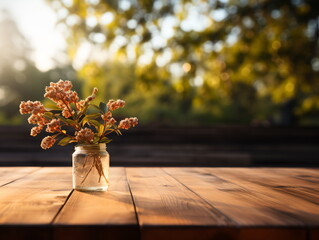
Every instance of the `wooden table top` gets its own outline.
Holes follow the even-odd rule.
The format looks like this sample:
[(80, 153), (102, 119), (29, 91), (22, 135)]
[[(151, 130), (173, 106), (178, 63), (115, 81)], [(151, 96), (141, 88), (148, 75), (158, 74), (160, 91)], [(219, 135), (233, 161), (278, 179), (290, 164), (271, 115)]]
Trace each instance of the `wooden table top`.
[(111, 168), (111, 185), (108, 192), (80, 192), (72, 190), (71, 167), (1, 167), (0, 172), (0, 239), (68, 239), (84, 240), (89, 239), (148, 239), (152, 240), (205, 239), (246, 239), (269, 240), (300, 239), (319, 240), (319, 169), (285, 168), (127, 168), (121, 167)]

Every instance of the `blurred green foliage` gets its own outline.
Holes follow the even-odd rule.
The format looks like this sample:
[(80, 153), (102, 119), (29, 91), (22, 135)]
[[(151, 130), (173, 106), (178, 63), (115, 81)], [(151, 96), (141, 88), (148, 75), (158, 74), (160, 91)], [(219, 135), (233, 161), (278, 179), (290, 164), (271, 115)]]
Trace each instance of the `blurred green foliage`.
[[(59, 17), (59, 23), (66, 28), (65, 35), (68, 40), (68, 53), (77, 72), (76, 78), (81, 80), (83, 95), (89, 95), (94, 85), (99, 88), (99, 100), (113, 98), (121, 98), (127, 101), (129, 114), (138, 116), (142, 123), (175, 124), (190, 125), (197, 124), (230, 123), (319, 125), (319, 58), (318, 47), (319, 25), (319, 2), (315, 0), (200, 0), (152, 0), (47, 0)], [(14, 74), (21, 74), (14, 70), (9, 77), (0, 77), (6, 79), (8, 87), (14, 81), (19, 82), (20, 92), (15, 90), (19, 100), (42, 94), (45, 81), (59, 80), (48, 73), (40, 73), (33, 66), (26, 65), (25, 74), (29, 71), (31, 75), (26, 83), (21, 83)], [(59, 78), (68, 79), (67, 71), (73, 71), (70, 65), (58, 71)], [(6, 69), (15, 65), (11, 63)]]
[(319, 2), (315, 0), (287, 0), (283, 1), (273, 0), (181, 0), (171, 1), (159, 0), (155, 1), (141, 0), (94, 0), (80, 1), (51, 0), (50, 3), (60, 16), (60, 24), (64, 24), (69, 30), (69, 55), (76, 60), (84, 42), (89, 42), (99, 53), (99, 57), (90, 56), (86, 62), (78, 66), (78, 76), (84, 80), (84, 88), (88, 91), (94, 84), (102, 88), (103, 97), (124, 98), (128, 103), (132, 113), (137, 112), (142, 121), (160, 123), (196, 124), (227, 123), (257, 123), (268, 122), (276, 124), (318, 124), (319, 92), (318, 24), (319, 20)]

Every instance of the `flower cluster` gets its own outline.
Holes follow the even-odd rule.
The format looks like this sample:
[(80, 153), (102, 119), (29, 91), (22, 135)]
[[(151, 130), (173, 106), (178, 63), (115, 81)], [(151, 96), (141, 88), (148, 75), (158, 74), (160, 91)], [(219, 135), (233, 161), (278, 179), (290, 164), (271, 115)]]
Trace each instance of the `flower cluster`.
[(44, 149), (47, 149), (53, 146), (56, 141), (56, 139), (51, 136), (48, 136), (44, 138), (41, 143), (41, 147)]
[(125, 101), (119, 99), (115, 101), (116, 100), (111, 99), (107, 104), (109, 110), (112, 111), (113, 111), (119, 108), (123, 108), (125, 105)]
[(92, 143), (90, 142), (92, 142), (94, 137), (94, 133), (91, 129), (87, 128), (83, 128), (85, 129), (81, 129), (80, 131), (76, 132), (75, 137), (78, 142)]
[[(113, 115), (112, 111), (125, 107), (125, 101), (121, 100), (109, 100), (107, 104), (102, 102), (98, 106), (91, 103), (96, 97), (98, 89), (94, 87), (92, 94), (83, 100), (80, 100), (77, 93), (72, 90), (72, 82), (60, 80), (56, 83), (51, 82), (46, 88), (44, 96), (54, 102), (59, 110), (51, 111), (45, 108), (41, 102), (37, 101), (22, 101), (20, 105), (20, 114), (32, 114), (28, 119), (28, 123), (38, 125), (31, 128), (30, 136), (37, 136), (44, 128), (47, 133), (53, 133), (54, 135), (45, 137), (40, 144), (43, 149), (51, 148), (58, 140), (58, 144), (63, 146), (69, 143), (76, 142), (80, 144), (90, 144), (107, 143), (111, 140), (106, 136), (113, 132), (121, 134), (120, 129), (128, 129), (137, 125), (139, 120), (136, 117), (132, 118), (126, 118), (118, 124)], [(98, 110), (98, 113), (91, 113), (93, 109)]]
[(41, 113), (37, 114), (32, 114), (28, 119), (28, 123), (31, 124), (38, 124), (39, 126), (43, 126), (47, 124), (48, 122), (48, 120), (44, 117), (45, 116)]
[(26, 101), (28, 102), (22, 101), (20, 104), (20, 113), (23, 114), (31, 114), (31, 115), (28, 119), (28, 123), (31, 124), (37, 124), (38, 126), (32, 128), (30, 134), (31, 136), (35, 136), (39, 134), (45, 125), (49, 122), (44, 116), (44, 114), (46, 111), (43, 105), (43, 104), (38, 101)]
[(118, 126), (119, 129), (126, 129), (126, 130), (132, 127), (134, 127), (138, 124), (138, 120), (135, 116), (134, 118), (126, 118), (123, 120), (121, 120)]
[(106, 113), (101, 115), (101, 117), (105, 122), (107, 125), (112, 125), (116, 123), (116, 121), (112, 116), (112, 115), (111, 111), (109, 111)]
[(30, 134), (31, 136), (35, 136), (39, 134), (42, 130), (43, 128), (44, 127), (40, 125), (40, 126), (33, 127), (31, 130)]
[(56, 119), (52, 119), (47, 125), (46, 132), (52, 133), (57, 132), (59, 132), (61, 130), (61, 126), (60, 121)]
[(24, 102), (26, 101), (22, 101), (20, 105), (20, 113), (23, 114), (30, 114), (30, 113), (34, 115), (41, 114), (45, 112), (45, 111), (44, 107), (42, 103), (38, 101), (30, 101)]
[(75, 113), (71, 110), (70, 103), (74, 103), (76, 104), (78, 100), (79, 100), (78, 95), (76, 92), (71, 90), (72, 88), (72, 83), (69, 81), (65, 81), (61, 80), (56, 83), (51, 82), (50, 85), (45, 88), (45, 93), (44, 97), (48, 98), (57, 104), (57, 105), (61, 110), (62, 108), (62, 116), (66, 118), (72, 117), (71, 116)]

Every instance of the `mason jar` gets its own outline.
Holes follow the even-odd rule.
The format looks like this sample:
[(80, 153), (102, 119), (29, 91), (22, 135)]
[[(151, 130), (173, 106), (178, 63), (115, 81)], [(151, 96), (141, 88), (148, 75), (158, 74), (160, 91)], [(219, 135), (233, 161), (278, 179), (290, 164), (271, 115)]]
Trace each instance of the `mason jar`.
[(75, 146), (75, 151), (72, 155), (73, 177), (73, 188), (80, 191), (107, 191), (109, 184), (109, 165), (110, 167), (109, 155), (106, 149), (106, 143), (101, 143), (99, 144), (81, 144)]

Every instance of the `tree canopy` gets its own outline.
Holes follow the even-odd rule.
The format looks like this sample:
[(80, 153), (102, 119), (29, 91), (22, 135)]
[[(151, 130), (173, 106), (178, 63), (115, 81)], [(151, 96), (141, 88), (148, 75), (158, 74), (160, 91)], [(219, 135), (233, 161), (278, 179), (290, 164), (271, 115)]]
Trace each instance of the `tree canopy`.
[(81, 79), (85, 80), (84, 88), (90, 91), (90, 87), (97, 85), (102, 89), (103, 97), (125, 97), (134, 110), (139, 109), (140, 117), (146, 121), (193, 123), (231, 122), (244, 123), (255, 121), (292, 124), (297, 120), (302, 124), (313, 123), (311, 116), (317, 116), (319, 105), (319, 58), (318, 54), (319, 16), (319, 2), (315, 0), (209, 0), (158, 0), (154, 1), (142, 0), (93, 0), (81, 1), (51, 0), (50, 3), (60, 17), (60, 24), (65, 25), (69, 46), (68, 50)]

